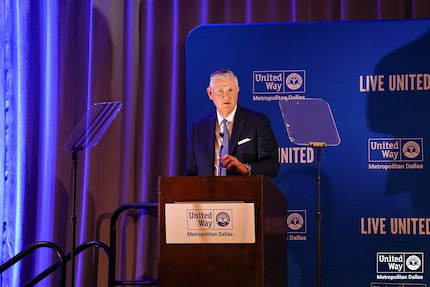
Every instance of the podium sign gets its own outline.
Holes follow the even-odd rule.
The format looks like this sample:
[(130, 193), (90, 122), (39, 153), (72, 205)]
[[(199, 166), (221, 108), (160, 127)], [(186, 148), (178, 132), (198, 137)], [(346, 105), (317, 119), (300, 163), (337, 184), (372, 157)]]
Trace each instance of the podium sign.
[(166, 240), (166, 244), (207, 244), (230, 243), (255, 243), (255, 224), (254, 203), (208, 202), (188, 202), (186, 203), (169, 203), (165, 204)]

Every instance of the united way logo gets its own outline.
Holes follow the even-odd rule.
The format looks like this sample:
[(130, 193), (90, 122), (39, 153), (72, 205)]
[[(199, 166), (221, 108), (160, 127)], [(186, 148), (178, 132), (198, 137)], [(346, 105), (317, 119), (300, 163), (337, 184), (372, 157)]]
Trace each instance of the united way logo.
[(424, 273), (424, 252), (377, 252), (377, 273)]
[(373, 138), (368, 140), (368, 148), (369, 162), (423, 162), (423, 138)]
[(421, 154), (421, 147), (422, 143), (419, 143), (413, 140), (408, 140), (402, 147), (402, 151), (405, 157), (405, 158), (412, 159), (420, 158)]
[(304, 92), (304, 71), (301, 72), (299, 71), (295, 72), (286, 73), (286, 81), (285, 79), (286, 88), (287, 92), (292, 91), (290, 92), (295, 92), (300, 91)]
[(216, 216), (216, 223), (221, 227), (225, 227), (229, 225), (230, 223), (230, 215), (226, 212), (219, 212)]
[(217, 210), (209, 209), (188, 209), (187, 212), (187, 226), (188, 230), (212, 230), (233, 229), (233, 213), (231, 209), (221, 209)]
[(306, 233), (306, 210), (288, 210), (287, 213), (287, 222), (288, 232), (289, 234), (293, 234)]
[(267, 70), (263, 71), (253, 71), (253, 94), (282, 94), (301, 93), (305, 93), (305, 70)]

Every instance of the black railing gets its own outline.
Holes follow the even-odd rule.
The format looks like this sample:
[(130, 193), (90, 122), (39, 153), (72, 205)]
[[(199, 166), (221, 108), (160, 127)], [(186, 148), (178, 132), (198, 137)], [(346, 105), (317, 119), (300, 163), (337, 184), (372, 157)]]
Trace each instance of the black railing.
[[(57, 255), (59, 259), (55, 269), (59, 268), (60, 272), (59, 285), (63, 287), (65, 286), (66, 274), (66, 259), (65, 255), (63, 251), (59, 246), (54, 243), (45, 241), (44, 241), (34, 243), (10, 259), (0, 266), (0, 273), (2, 273), (9, 268), (23, 259), (29, 255), (34, 251), (40, 248), (46, 247), (54, 250)], [(34, 286), (35, 284), (43, 279), (53, 272), (53, 271), (48, 273), (42, 272), (42, 273), (38, 275), (38, 280), (35, 282), (27, 282), (22, 286)], [(43, 273), (43, 276), (40, 275)]]
[(118, 219), (122, 212), (129, 210), (158, 210), (158, 203), (154, 202), (152, 203), (133, 203), (125, 204), (116, 209), (111, 218), (110, 229), (110, 245), (112, 258), (109, 262), (109, 287), (120, 286), (127, 286), (138, 285), (153, 286), (158, 284), (157, 280), (142, 280), (138, 281), (122, 280), (116, 280), (116, 244), (117, 246), (116, 237), (116, 224)]
[[(106, 254), (108, 258), (109, 261), (111, 257), (109, 247), (105, 244), (101, 242), (97, 241), (93, 240), (95, 241), (89, 241), (75, 248), (75, 252), (74, 254), (75, 256), (79, 254), (83, 251), (91, 247), (101, 248)], [(59, 268), (59, 263), (55, 263), (46, 269), (41, 273), (29, 281), (27, 282), (25, 286), (33, 286), (52, 273), (58, 268)], [(65, 257), (65, 261), (67, 262), (71, 260), (71, 253), (68, 253)]]
[[(104, 243), (96, 240), (90, 241), (78, 246), (74, 251), (74, 256), (91, 247), (101, 248), (107, 255), (109, 264), (108, 277), (109, 287), (130, 285), (149, 286), (154, 286), (158, 284), (157, 280), (144, 280), (140, 281), (120, 280), (116, 280), (116, 253), (117, 249), (116, 234), (116, 223), (121, 213), (127, 210), (158, 210), (158, 203), (128, 203), (130, 204), (125, 204), (116, 209), (112, 215), (110, 225), (110, 247)], [(56, 244), (51, 242), (42, 241), (34, 243), (10, 259), (0, 266), (0, 274), (2, 273), (29, 255), (35, 250), (39, 248), (46, 247), (53, 249), (56, 253), (59, 259), (58, 262), (56, 262), (27, 282), (22, 286), (33, 286), (50, 275), (58, 269), (60, 269), (59, 287), (66, 287), (66, 263), (71, 260), (71, 253), (65, 255), (64, 251)]]

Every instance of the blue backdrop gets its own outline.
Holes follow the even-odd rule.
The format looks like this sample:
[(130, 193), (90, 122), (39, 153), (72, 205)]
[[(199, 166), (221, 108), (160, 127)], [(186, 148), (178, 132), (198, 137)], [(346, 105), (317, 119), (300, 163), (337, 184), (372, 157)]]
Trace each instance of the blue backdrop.
[(214, 106), (205, 93), (210, 73), (221, 68), (230, 68), (238, 75), (240, 87), (239, 104), (266, 113), (270, 118), (279, 146), (280, 173), (274, 180), (288, 199), (288, 236), (289, 286), (314, 286), (316, 278), (316, 201), (317, 153), (313, 148), (296, 145), (290, 142), (279, 107), (279, 100), (310, 98), (322, 98), (330, 104), (341, 139), (340, 146), (323, 148), (321, 159), (322, 262), (322, 286), (381, 286), (392, 287), (427, 286), (429, 280), (427, 259), (430, 249), (430, 177), (426, 169), (429, 164), (425, 154), (429, 147), (428, 141), (430, 130), (430, 20), (399, 21), (343, 22), (328, 23), (207, 25), (198, 27), (189, 34), (186, 47), (187, 111), (189, 128), (192, 122), (213, 111)]

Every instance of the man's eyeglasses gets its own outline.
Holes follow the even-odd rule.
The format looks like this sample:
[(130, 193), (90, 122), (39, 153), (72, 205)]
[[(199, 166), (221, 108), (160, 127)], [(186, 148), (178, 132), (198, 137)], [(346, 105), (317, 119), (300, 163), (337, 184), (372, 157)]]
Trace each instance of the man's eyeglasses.
[(232, 87), (227, 89), (219, 88), (211, 88), (217, 96), (221, 96), (225, 94), (230, 94), (235, 93), (237, 89)]

